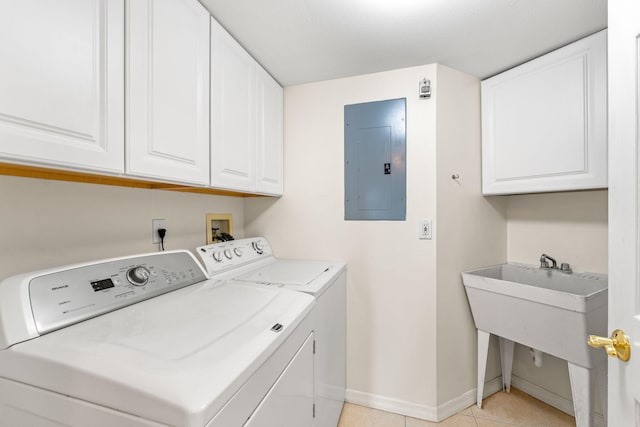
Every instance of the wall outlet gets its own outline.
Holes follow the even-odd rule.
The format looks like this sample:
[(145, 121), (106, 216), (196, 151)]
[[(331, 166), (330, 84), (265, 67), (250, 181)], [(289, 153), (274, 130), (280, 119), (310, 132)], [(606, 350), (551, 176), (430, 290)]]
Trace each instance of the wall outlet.
[[(160, 236), (158, 234), (158, 229), (162, 228), (166, 229), (166, 220), (164, 219), (152, 219), (152, 243), (157, 244), (161, 242)], [(166, 242), (166, 237), (165, 240)]]
[(432, 220), (422, 220), (419, 224), (419, 239), (424, 239), (431, 240), (432, 238)]

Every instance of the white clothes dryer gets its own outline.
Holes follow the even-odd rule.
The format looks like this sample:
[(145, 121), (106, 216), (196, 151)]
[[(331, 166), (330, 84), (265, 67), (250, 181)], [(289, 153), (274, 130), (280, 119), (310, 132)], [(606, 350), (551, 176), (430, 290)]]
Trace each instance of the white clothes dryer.
[(313, 426), (313, 334), (307, 316), (314, 304), (313, 297), (284, 289), (231, 284), (211, 279), (188, 251), (173, 251), (86, 263), (15, 276), (0, 282), (0, 425), (6, 427), (28, 426), (33, 427), (72, 426), (80, 427), (177, 426), (193, 427), (276, 426)]
[(297, 291), (311, 295), (316, 299), (316, 303), (310, 314), (311, 326), (314, 332), (315, 370), (314, 392), (315, 412), (314, 427), (336, 427), (338, 422), (345, 398), (346, 380), (346, 265), (341, 262), (298, 260), (276, 258), (269, 242), (263, 236), (230, 241), (198, 247), (197, 251), (210, 275), (218, 280), (223, 280), (240, 285), (252, 284), (262, 289), (281, 288)]

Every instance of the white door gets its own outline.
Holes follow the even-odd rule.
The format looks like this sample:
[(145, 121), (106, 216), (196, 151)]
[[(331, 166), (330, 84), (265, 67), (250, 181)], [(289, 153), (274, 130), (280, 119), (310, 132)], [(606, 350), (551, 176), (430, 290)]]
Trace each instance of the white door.
[(84, 170), (122, 173), (124, 168), (124, 0), (88, 0), (84, 1), (64, 0), (0, 1), (0, 122), (0, 158), (18, 162)]
[(209, 12), (196, 0), (127, 0), (127, 96), (126, 173), (133, 175), (186, 183), (208, 185), (209, 177)]
[(211, 23), (211, 185), (228, 189), (255, 191), (256, 102), (255, 97), (255, 73), (257, 62), (212, 18)]
[(639, 153), (638, 149), (640, 118), (638, 104), (640, 97), (640, 2), (636, 0), (609, 0), (608, 78), (609, 84), (609, 173), (609, 330), (622, 329), (632, 341), (631, 359), (627, 363), (614, 358), (609, 358), (608, 426), (613, 427), (640, 426), (640, 220)]

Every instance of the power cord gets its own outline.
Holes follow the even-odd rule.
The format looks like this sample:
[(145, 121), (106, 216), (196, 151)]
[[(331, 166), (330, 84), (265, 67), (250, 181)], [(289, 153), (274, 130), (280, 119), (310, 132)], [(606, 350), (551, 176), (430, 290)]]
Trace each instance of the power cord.
[(160, 240), (161, 250), (164, 251), (165, 250), (164, 245), (164, 240), (166, 233), (167, 230), (163, 228), (159, 228), (157, 231), (160, 238)]

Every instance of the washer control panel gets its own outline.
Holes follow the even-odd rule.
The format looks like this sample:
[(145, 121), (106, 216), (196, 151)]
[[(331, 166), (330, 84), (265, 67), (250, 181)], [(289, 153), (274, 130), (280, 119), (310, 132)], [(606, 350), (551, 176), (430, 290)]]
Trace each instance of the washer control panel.
[(204, 264), (207, 271), (210, 275), (219, 273), (231, 268), (238, 267), (273, 255), (272, 249), (267, 240), (263, 237), (256, 237), (229, 241), (198, 247), (197, 252)]
[(38, 332), (42, 334), (152, 297), (206, 280), (205, 274), (192, 255), (185, 251), (174, 251), (106, 261), (64, 269), (32, 278), (29, 283), (29, 294), (32, 312)]

